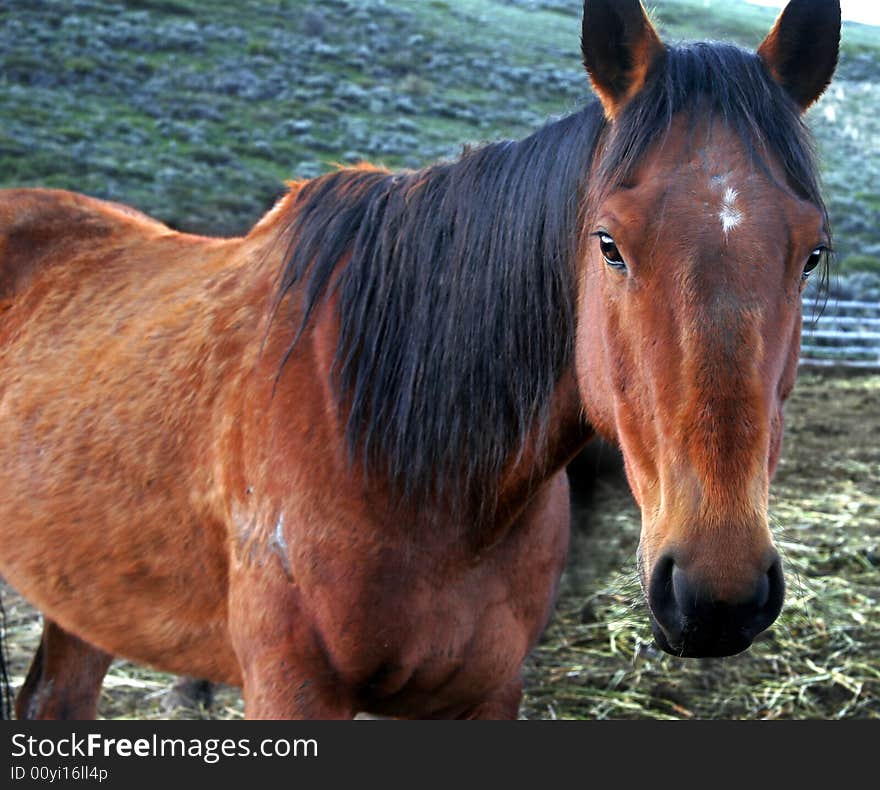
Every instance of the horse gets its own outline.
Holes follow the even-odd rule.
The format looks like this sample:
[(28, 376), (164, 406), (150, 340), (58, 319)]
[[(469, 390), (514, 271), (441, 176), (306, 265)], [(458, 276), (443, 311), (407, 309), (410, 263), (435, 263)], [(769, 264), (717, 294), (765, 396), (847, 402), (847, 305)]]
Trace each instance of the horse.
[(522, 693), (521, 666), (550, 619), (567, 551), (570, 520), (565, 464), (596, 434), (618, 445), (643, 520), (637, 562), (655, 642), (676, 657), (738, 654), (774, 622), (783, 604), (785, 580), (769, 527), (769, 487), (781, 450), (784, 404), (796, 381), (805, 282), (826, 269), (831, 235), (803, 114), (824, 92), (836, 67), (841, 32), (838, 1), (791, 0), (755, 53), (721, 43), (665, 44), (637, 0), (585, 0), (582, 27), (582, 56), (596, 99), (522, 140), (490, 143), (419, 171), (395, 173), (363, 164), (295, 184), (244, 238), (220, 239), (186, 235), (129, 209), (73, 193), (35, 189), (0, 192), (0, 572), (47, 617), (43, 640), (16, 706), (22, 717), (93, 717), (104, 672), (115, 654), (171, 672), (241, 686), (248, 718), (349, 718), (359, 711), (402, 718), (516, 718)]

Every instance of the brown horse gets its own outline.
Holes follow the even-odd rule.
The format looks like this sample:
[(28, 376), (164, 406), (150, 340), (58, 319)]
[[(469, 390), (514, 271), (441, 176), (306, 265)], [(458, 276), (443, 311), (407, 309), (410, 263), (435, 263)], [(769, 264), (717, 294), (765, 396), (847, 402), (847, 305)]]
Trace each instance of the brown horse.
[(837, 62), (840, 6), (830, 0), (792, 0), (756, 54), (721, 44), (666, 47), (635, 0), (587, 0), (582, 55), (599, 101), (519, 142), (492, 144), (421, 172), (394, 174), (361, 166), (298, 184), (245, 238), (221, 240), (184, 235), (129, 210), (74, 194), (36, 190), (6, 191), (0, 198), (3, 315), (0, 324), (0, 570), (48, 619), (44, 639), (18, 703), (20, 716), (91, 716), (111, 654), (165, 669), (242, 686), (248, 717), (351, 717), (357, 710), (406, 717), (516, 717), (521, 693), (520, 666), (549, 619), (568, 541), (569, 505), (563, 466), (594, 432), (619, 442), (643, 520), (640, 567), (656, 639), (665, 650), (684, 657), (742, 652), (781, 611), (784, 580), (768, 527), (768, 487), (780, 453), (783, 403), (794, 385), (799, 348), (802, 287), (829, 247), (828, 225), (801, 113), (825, 90)]

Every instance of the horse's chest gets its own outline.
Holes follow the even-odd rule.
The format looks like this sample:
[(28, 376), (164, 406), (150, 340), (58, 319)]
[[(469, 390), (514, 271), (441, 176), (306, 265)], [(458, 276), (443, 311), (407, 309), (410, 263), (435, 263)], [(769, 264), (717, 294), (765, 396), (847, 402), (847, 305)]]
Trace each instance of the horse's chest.
[(535, 636), (539, 632), (549, 604), (549, 595), (540, 596), (523, 589), (502, 589), (505, 585), (486, 584), (472, 595), (465, 591), (470, 585), (465, 583), (443, 590), (427, 585), (415, 588), (406, 612), (400, 610), (391, 618), (377, 618), (375, 622), (376, 642), (366, 652), (379, 659), (374, 670), (361, 681), (361, 694), (365, 702), (397, 712), (424, 705), (434, 709), (454, 706), (487, 693), (503, 679), (514, 677)]
[(522, 661), (541, 633), (551, 612), (567, 544), (567, 523), (548, 522), (538, 525), (480, 561), (456, 567), (455, 563), (432, 561), (420, 566), (411, 562), (390, 562), (365, 575), (354, 599), (346, 597), (325, 634), (335, 668), (353, 687), (366, 710), (393, 715), (423, 716), (467, 709), (518, 678)]

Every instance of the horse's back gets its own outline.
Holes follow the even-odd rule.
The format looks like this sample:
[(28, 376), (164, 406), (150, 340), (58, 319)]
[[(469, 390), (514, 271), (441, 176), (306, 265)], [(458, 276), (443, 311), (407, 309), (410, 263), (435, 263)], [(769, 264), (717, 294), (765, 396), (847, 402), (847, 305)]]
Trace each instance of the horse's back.
[(73, 193), (42, 190), (0, 190), (0, 487), (0, 574), (58, 625), (101, 649), (179, 671), (192, 666), (200, 676), (235, 682), (237, 669), (225, 636), (226, 532), (214, 471), (215, 440), (225, 421), (227, 392), (247, 376), (267, 307), (260, 272), (253, 272), (263, 255), (237, 239), (219, 239), (182, 234), (133, 210)]
[(34, 188), (0, 190), (0, 302), (6, 302), (28, 287), (35, 274), (51, 263), (61, 263), (78, 257), (84, 252), (94, 253), (109, 243), (117, 243), (121, 237), (149, 237), (171, 232), (164, 224), (126, 206), (67, 191)]

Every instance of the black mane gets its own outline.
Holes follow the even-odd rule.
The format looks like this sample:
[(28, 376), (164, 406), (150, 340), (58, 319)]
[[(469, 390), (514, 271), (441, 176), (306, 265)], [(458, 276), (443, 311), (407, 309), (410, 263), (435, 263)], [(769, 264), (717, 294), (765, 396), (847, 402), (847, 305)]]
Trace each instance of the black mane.
[(668, 50), (642, 91), (613, 125), (606, 124), (598, 101), (518, 142), (499, 142), (465, 153), (460, 160), (401, 175), (372, 170), (342, 170), (307, 183), (299, 191), (289, 232), (291, 243), (280, 277), (278, 302), (295, 290), (302, 320), (289, 355), (318, 304), (332, 293), (338, 296), (339, 339), (332, 375), (351, 451), (367, 471), (385, 474), (403, 498), (443, 496), (450, 507), (492, 500), (501, 472), (531, 436), (542, 435), (552, 392), (572, 358), (575, 323), (576, 265), (591, 166), (605, 184), (621, 183), (682, 111), (697, 121), (708, 114), (735, 129), (759, 163), (771, 155), (783, 165), (792, 188), (822, 207), (809, 137), (795, 105), (772, 79), (757, 56), (729, 45), (701, 44)]

